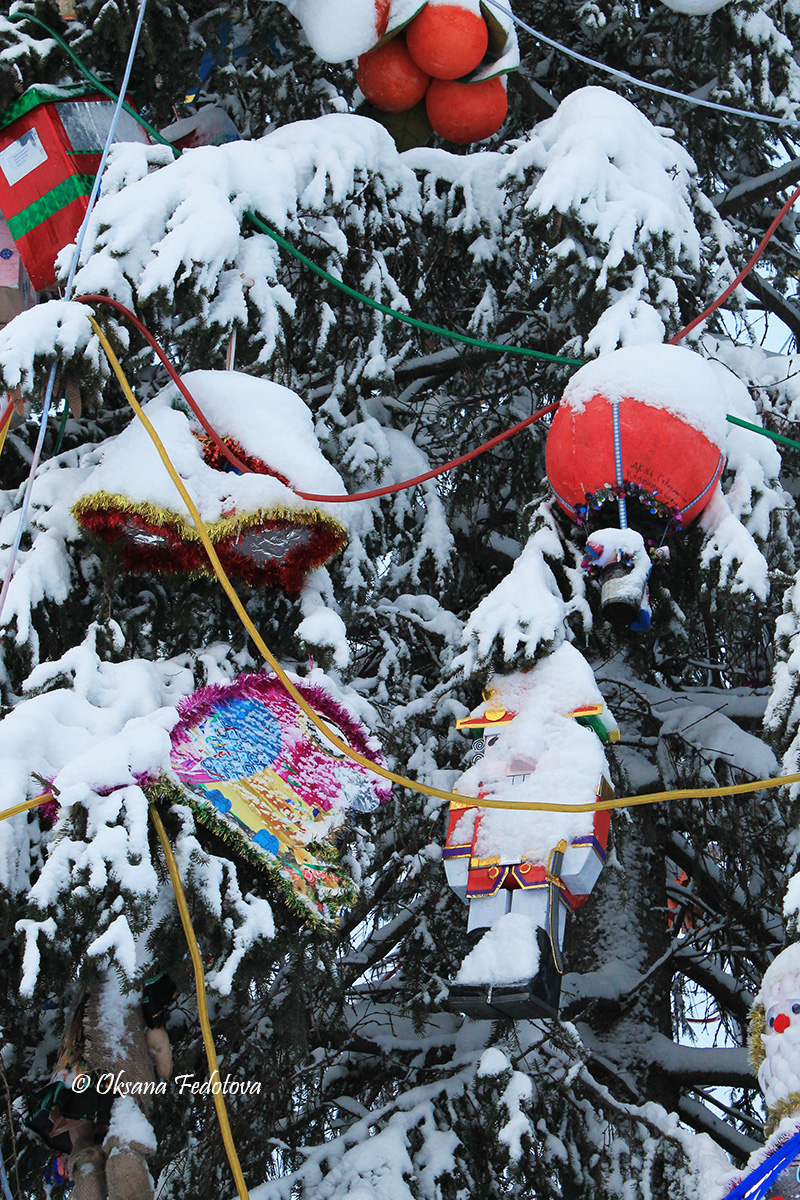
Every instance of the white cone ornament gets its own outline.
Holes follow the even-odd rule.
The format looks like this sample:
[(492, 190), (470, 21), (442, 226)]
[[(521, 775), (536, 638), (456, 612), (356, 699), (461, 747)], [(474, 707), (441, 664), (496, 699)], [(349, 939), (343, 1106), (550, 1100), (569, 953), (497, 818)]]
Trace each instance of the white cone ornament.
[[(374, 47), (386, 31), (392, 0), (283, 0), (285, 6), (300, 23), (312, 48), (319, 57), (328, 62), (344, 62), (355, 58)], [(409, 17), (419, 6), (418, 1), (410, 8)]]
[(690, 16), (703, 16), (711, 14), (725, 5), (730, 0), (662, 0), (665, 6), (677, 13)]
[[(449, 884), (468, 906), (468, 936), (471, 947), (449, 991), (448, 1007), (475, 1018), (496, 1019), (499, 1013), (518, 1019), (557, 1016), (560, 992), (561, 950), (567, 913), (582, 905), (599, 877), (605, 859), (609, 825), (609, 812), (569, 812), (569, 806), (590, 804), (613, 796), (602, 743), (617, 740), (620, 733), (598, 690), (590, 667), (574, 647), (564, 643), (532, 670), (493, 678), (482, 706), (456, 724), (460, 732), (477, 735), (475, 760), (454, 786), (461, 795), (508, 803), (507, 809), (452, 803), (443, 858)], [(541, 812), (525, 806), (544, 802), (565, 804), (565, 812)]]

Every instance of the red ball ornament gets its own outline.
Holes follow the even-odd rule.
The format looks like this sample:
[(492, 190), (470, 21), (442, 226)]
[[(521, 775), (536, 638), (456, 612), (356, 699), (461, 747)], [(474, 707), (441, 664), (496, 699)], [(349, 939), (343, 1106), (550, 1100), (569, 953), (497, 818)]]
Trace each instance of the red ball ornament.
[(419, 67), (410, 55), (403, 38), (399, 36), (379, 47), (359, 57), (357, 73), (357, 81), (367, 100), (382, 111), (394, 113), (404, 112), (414, 107), (426, 93), (431, 77)]
[(472, 84), (466, 84), (436, 79), (432, 81), (426, 96), (426, 107), (429, 120), (435, 132), (444, 138), (457, 144), (467, 144), (485, 139), (498, 131), (506, 117), (508, 106), (507, 93), (503, 82), (498, 76), (491, 79)]
[(476, 68), (482, 60), (488, 47), (488, 26), (480, 15), (455, 4), (428, 5), (409, 24), (406, 31), (407, 45), (412, 58), (422, 69), (435, 78), (449, 80), (460, 78)]

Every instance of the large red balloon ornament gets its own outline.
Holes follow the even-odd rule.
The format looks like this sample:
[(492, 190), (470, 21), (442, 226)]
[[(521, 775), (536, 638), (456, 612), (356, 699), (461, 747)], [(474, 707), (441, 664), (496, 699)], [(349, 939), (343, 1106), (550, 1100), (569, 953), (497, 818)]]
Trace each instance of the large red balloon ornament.
[[(590, 535), (585, 563), (605, 580), (611, 568), (618, 581), (608, 592), (608, 616), (623, 624), (635, 616), (643, 593), (627, 598), (620, 608), (614, 601), (616, 593), (630, 591), (623, 581), (627, 575), (641, 576), (641, 558), (646, 549), (654, 557), (666, 538), (690, 525), (710, 501), (725, 465), (726, 372), (694, 352), (670, 344), (623, 348), (585, 365), (570, 381), (548, 434), (545, 459), (548, 478), (559, 506)], [(619, 543), (618, 551), (612, 546), (616, 524)]]

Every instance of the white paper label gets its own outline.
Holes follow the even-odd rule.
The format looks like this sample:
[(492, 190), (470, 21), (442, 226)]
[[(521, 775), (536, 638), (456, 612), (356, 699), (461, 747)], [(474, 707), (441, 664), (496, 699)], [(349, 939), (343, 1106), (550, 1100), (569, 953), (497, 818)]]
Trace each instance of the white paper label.
[(10, 186), (14, 185), (47, 160), (47, 154), (35, 129), (28, 130), (18, 139), (0, 153), (0, 168)]

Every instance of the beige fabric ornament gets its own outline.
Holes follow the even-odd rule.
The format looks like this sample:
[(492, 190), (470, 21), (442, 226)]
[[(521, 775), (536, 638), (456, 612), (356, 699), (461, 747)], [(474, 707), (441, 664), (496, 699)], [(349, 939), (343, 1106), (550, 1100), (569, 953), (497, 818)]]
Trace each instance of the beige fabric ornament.
[(160, 1079), (167, 1079), (172, 1076), (173, 1062), (170, 1041), (166, 1030), (162, 1027), (156, 1027), (147, 1030), (146, 1035), (147, 1046), (155, 1068), (156, 1073)]

